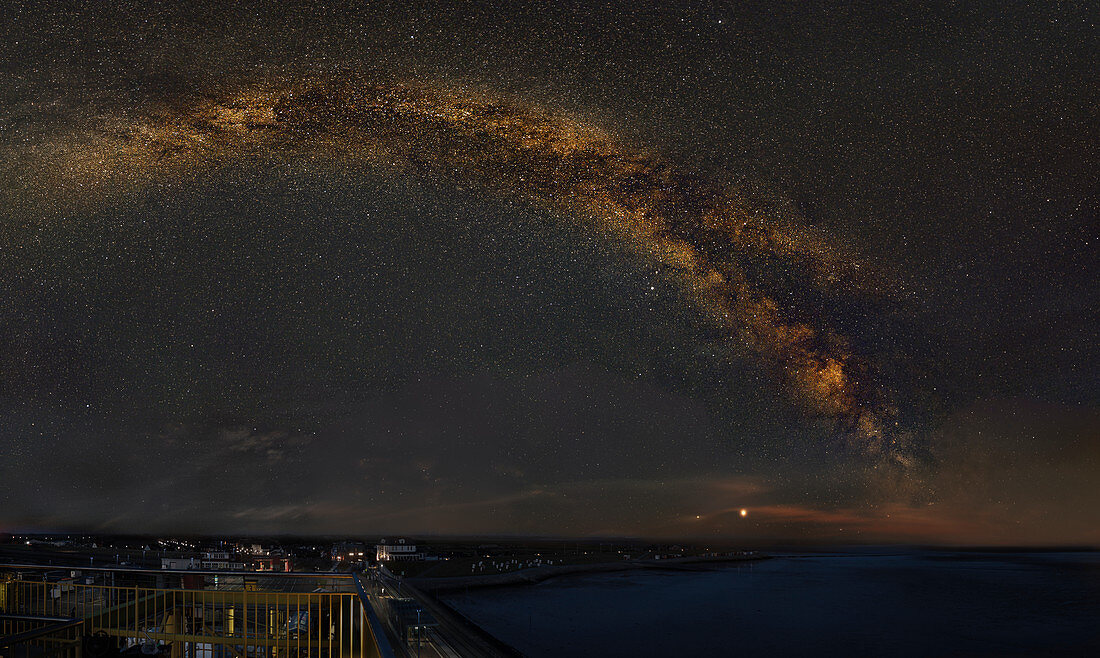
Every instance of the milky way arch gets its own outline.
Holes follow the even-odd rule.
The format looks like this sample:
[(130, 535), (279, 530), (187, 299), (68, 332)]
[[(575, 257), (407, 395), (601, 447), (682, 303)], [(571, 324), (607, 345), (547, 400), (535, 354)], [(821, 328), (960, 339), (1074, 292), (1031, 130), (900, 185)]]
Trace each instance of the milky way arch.
[(117, 194), (202, 168), (217, 167), (251, 155), (286, 151), (313, 157), (335, 157), (407, 175), (422, 176), (545, 205), (593, 222), (599, 229), (622, 238), (678, 282), (728, 340), (740, 342), (773, 371), (792, 399), (811, 414), (831, 419), (865, 451), (905, 462), (889, 397), (874, 381), (869, 368), (844, 338), (823, 323), (796, 316), (770, 296), (749, 265), (767, 260), (798, 272), (819, 289), (873, 295), (881, 289), (854, 259), (838, 255), (825, 241), (755, 208), (727, 184), (627, 143), (590, 122), (501, 97), (427, 84), (324, 83), (252, 89), (234, 94), (195, 97), (168, 105), (140, 120), (103, 118), (93, 135), (39, 157), (10, 200), (30, 208), (103, 202)]

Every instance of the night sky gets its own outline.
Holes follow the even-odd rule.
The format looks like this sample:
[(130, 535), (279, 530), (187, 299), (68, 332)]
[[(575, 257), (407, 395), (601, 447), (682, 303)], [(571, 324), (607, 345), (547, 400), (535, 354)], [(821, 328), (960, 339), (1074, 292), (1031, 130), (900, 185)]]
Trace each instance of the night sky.
[(0, 531), (622, 535), (839, 542), (1100, 543), (1100, 111), (1100, 11), (1086, 3), (746, 3), (501, 3), (497, 6), (393, 2), (352, 9), (336, 3), (25, 3), (0, 10)]

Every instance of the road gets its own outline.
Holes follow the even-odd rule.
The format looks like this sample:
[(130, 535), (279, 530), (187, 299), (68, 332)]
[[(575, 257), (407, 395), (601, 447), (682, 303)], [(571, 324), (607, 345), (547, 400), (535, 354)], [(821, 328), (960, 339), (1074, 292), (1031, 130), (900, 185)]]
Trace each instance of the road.
[[(436, 656), (451, 658), (515, 658), (522, 655), (458, 615), (450, 608), (429, 595), (406, 583), (400, 582), (379, 570), (377, 576), (385, 588), (415, 600), (420, 607), (430, 613), (439, 625), (428, 633), (432, 644), (421, 646), (422, 650), (429, 646)], [(410, 655), (415, 656), (415, 648), (410, 648)], [(432, 655), (422, 653), (421, 656)]]

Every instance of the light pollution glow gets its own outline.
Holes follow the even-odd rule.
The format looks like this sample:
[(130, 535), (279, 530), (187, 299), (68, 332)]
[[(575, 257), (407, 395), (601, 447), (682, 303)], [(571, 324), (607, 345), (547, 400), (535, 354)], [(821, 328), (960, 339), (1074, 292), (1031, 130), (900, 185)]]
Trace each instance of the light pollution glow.
[(897, 431), (896, 412), (887, 394), (874, 384), (870, 368), (834, 330), (794, 317), (758, 286), (746, 262), (768, 262), (799, 271), (821, 289), (871, 295), (889, 293), (890, 286), (852, 258), (840, 255), (823, 239), (756, 208), (730, 186), (627, 143), (590, 122), (491, 95), (422, 84), (351, 84), (343, 83), (254, 88), (231, 95), (186, 99), (140, 120), (103, 118), (95, 131), (42, 148), (28, 165), (22, 189), (6, 190), (27, 215), (64, 214), (109, 203), (119, 195), (206, 169), (274, 153), (318, 159), (329, 158), (381, 172), (440, 180), (553, 208), (621, 239), (676, 281), (725, 336), (753, 352), (779, 378), (792, 401), (813, 415), (828, 418), (867, 455), (905, 465), (911, 464), (905, 433)]

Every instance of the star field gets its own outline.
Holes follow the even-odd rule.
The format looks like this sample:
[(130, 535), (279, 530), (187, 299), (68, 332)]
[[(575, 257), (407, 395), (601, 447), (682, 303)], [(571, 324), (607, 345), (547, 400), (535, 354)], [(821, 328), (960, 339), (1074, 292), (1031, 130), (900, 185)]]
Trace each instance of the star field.
[[(310, 6), (206, 8), (152, 3), (115, 9), (21, 6), (4, 18), (0, 102), (0, 282), (0, 418), (8, 489), (0, 526), (128, 528), (153, 515), (168, 527), (332, 530), (348, 524), (380, 531), (713, 534), (832, 538), (843, 525), (870, 538), (987, 541), (1084, 541), (1089, 536), (1086, 511), (1095, 472), (1097, 370), (1095, 133), (1088, 75), (1095, 18), (1082, 11), (859, 9), (511, 7), (454, 11), (431, 5), (351, 8)], [(1028, 487), (998, 484), (1035, 473)], [(975, 496), (975, 482), (1006, 495)]]

